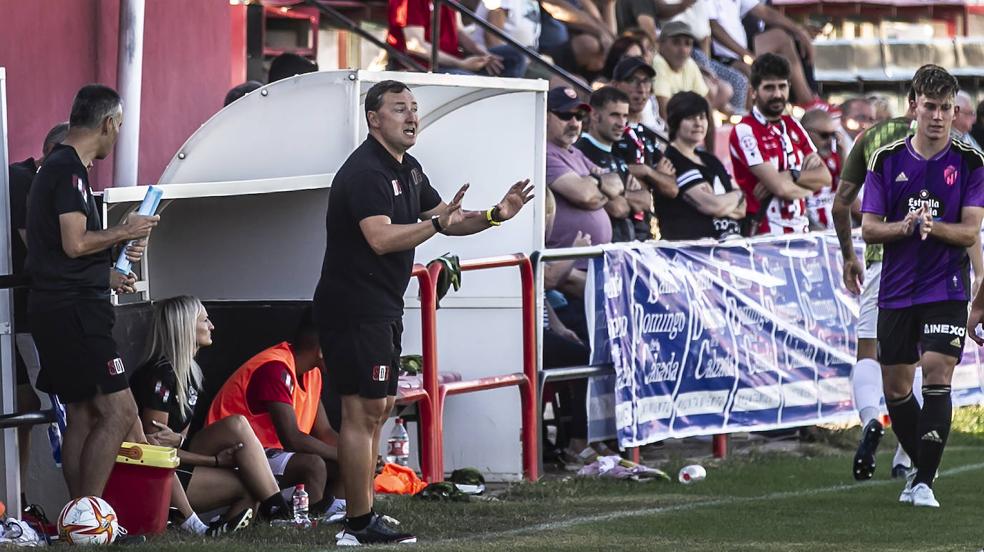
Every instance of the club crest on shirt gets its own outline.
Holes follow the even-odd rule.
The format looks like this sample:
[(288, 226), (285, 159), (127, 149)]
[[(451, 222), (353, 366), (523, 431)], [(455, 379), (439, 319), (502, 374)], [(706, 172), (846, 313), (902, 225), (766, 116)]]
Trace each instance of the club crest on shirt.
[(162, 381), (158, 380), (155, 384), (154, 393), (161, 397), (162, 402), (167, 403), (170, 397), (170, 390), (165, 386), (164, 386)]
[(391, 182), (391, 184), (393, 188), (394, 196), (398, 196), (402, 194), (402, 189), (398, 180), (394, 178)]
[(411, 170), (411, 182), (414, 187), (418, 186), (422, 184), (424, 179), (423, 173), (416, 167)]
[(944, 171), (944, 180), (948, 186), (952, 186), (956, 183), (958, 176), (958, 169), (952, 165), (948, 165)]
[(78, 176), (73, 174), (72, 177), (72, 181), (73, 187), (75, 187), (82, 197), (84, 203), (88, 203), (88, 193), (87, 188), (85, 184)]
[(294, 389), (293, 384), (293, 379), (291, 376), (290, 372), (285, 370), (282, 374), (281, 378), (283, 382), (292, 394)]

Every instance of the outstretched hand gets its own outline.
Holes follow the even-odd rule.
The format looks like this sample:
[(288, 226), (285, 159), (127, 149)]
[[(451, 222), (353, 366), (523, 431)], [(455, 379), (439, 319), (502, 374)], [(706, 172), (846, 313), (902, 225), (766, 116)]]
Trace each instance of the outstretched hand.
[(530, 179), (525, 179), (514, 184), (509, 189), (501, 201), (496, 206), (498, 213), (498, 218), (502, 221), (510, 220), (521, 210), (523, 206), (535, 197), (533, 194), (534, 186), (530, 184)]
[(465, 184), (459, 189), (443, 214), (439, 216), (439, 223), (444, 230), (462, 222), (466, 219), (475, 216), (480, 216), (481, 213), (465, 211), (460, 207), (465, 194), (471, 184)]
[(861, 291), (861, 287), (864, 281), (864, 268), (855, 254), (851, 259), (845, 260), (843, 266), (843, 282), (848, 291), (854, 295), (860, 295)]

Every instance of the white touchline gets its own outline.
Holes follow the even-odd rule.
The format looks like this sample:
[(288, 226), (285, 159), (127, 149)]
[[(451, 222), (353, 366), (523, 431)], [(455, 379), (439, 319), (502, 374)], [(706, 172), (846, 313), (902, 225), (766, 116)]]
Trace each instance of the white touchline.
[[(477, 536), (485, 540), (511, 536), (525, 533), (558, 530), (588, 523), (609, 521), (631, 517), (636, 517), (691, 510), (706, 507), (724, 506), (754, 502), (808, 496), (894, 484), (902, 486), (902, 480), (890, 479), (863, 483), (844, 484), (829, 487), (772, 493), (766, 495), (745, 497), (732, 497), (638, 510), (627, 510), (573, 518), (561, 521), (541, 524), (499, 532), (485, 533)], [(984, 462), (960, 466), (940, 472), (939, 477), (946, 477), (984, 468)], [(446, 539), (438, 542), (451, 542), (470, 539)]]

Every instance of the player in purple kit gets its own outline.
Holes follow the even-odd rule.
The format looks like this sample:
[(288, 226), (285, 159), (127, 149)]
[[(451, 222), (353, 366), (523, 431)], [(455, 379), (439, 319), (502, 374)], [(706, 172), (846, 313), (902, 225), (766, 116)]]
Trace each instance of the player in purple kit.
[[(863, 204), (862, 234), (866, 243), (884, 243), (884, 256), (878, 305), (878, 356), (883, 369), (884, 392), (895, 435), (916, 466), (898, 500), (918, 506), (940, 507), (931, 487), (950, 431), (952, 406), (949, 388), (954, 367), (961, 358), (966, 335), (967, 307), (971, 286), (966, 248), (975, 243), (984, 210), (984, 155), (949, 136), (951, 124), (958, 110), (954, 104), (959, 87), (955, 78), (939, 66), (921, 70), (912, 84), (917, 128), (915, 135), (884, 146), (873, 155), (868, 167)], [(913, 373), (917, 362), (922, 366), (924, 403), (921, 409), (912, 394)]]

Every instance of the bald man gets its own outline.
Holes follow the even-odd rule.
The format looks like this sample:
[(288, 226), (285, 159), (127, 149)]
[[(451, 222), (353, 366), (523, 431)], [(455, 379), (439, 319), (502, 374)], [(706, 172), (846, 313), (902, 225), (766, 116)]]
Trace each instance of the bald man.
[(952, 126), (955, 133), (960, 135), (959, 139), (978, 150), (982, 150), (981, 146), (975, 139), (970, 132), (976, 120), (975, 102), (967, 92), (962, 90), (957, 93), (955, 104), (958, 109), (954, 120)]

